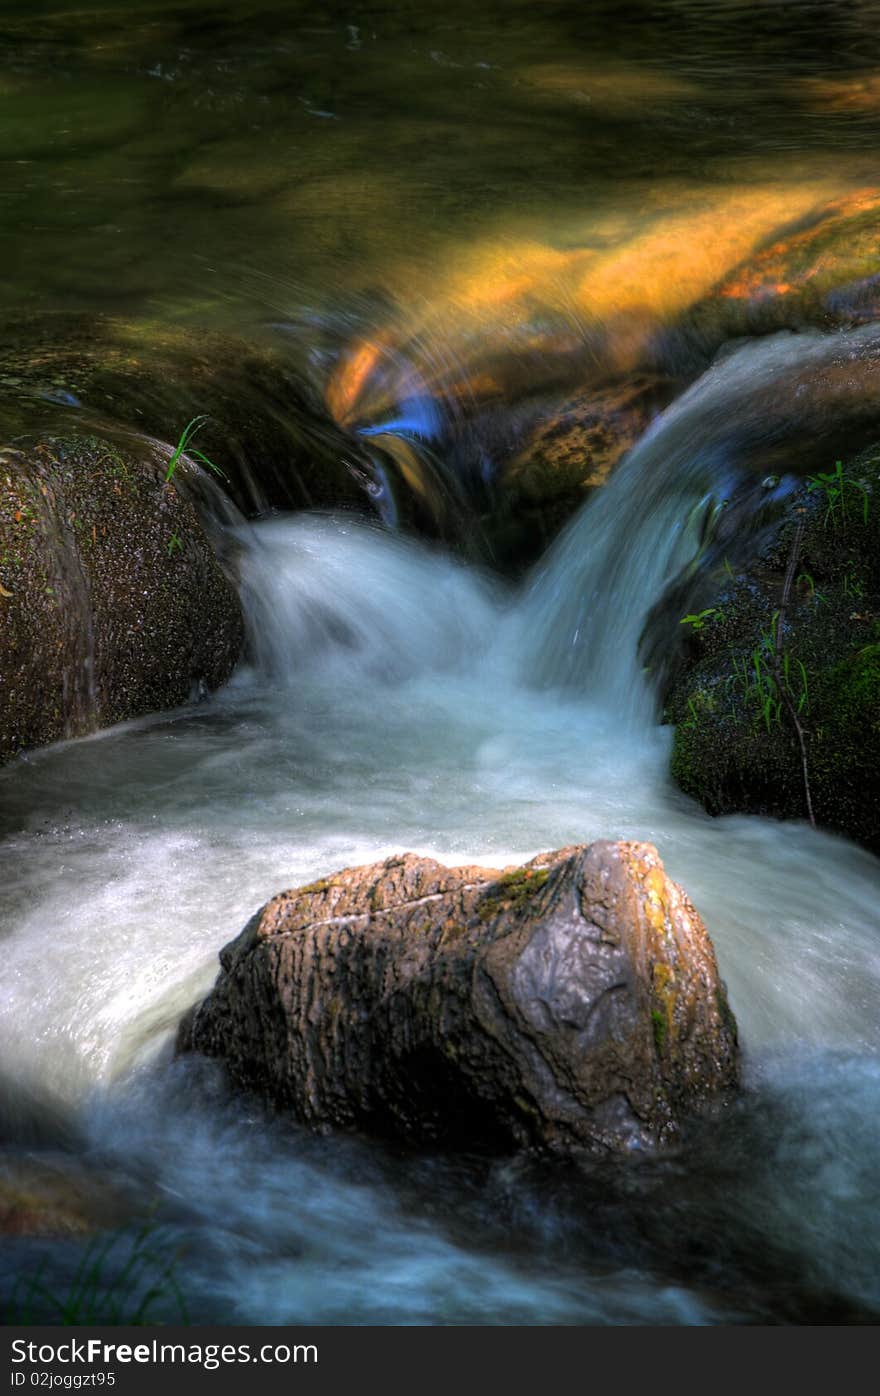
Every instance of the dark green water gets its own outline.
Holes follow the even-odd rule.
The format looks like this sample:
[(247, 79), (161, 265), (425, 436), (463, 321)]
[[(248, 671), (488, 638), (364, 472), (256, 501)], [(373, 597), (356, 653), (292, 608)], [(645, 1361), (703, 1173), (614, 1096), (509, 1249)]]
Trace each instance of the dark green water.
[[(418, 3), (323, 5), (271, 0), (81, 3), (8, 3), (2, 9), (0, 244), (7, 307), (101, 309), (132, 315), (237, 325), (343, 307), (360, 298), (393, 296), (414, 316), (427, 300), (457, 296), (454, 284), (466, 265), (483, 291), (533, 275), (535, 301), (568, 301), (589, 314), (590, 295), (578, 299), (576, 254), (617, 252), (652, 230), (670, 229), (665, 245), (616, 276), (626, 302), (659, 277), (686, 277), (686, 266), (664, 266), (670, 242), (700, 257), (715, 237), (711, 275), (822, 200), (876, 181), (880, 116), (880, 28), (876, 4), (596, 3)], [(752, 220), (743, 246), (731, 243), (732, 224)], [(604, 282), (597, 313), (608, 313)]]

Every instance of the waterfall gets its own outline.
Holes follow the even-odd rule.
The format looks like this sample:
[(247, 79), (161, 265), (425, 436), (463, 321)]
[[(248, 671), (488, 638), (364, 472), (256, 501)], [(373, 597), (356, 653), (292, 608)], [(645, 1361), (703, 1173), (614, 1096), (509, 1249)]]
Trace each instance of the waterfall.
[(696, 556), (706, 511), (722, 509), (748, 473), (802, 476), (812, 454), (827, 444), (831, 463), (860, 427), (876, 433), (877, 393), (880, 383), (880, 330), (873, 326), (834, 336), (782, 333), (744, 345), (725, 355), (657, 419), (595, 499), (579, 512), (542, 562), (519, 609), (513, 643), (523, 655), (523, 669), (535, 682), (601, 695), (618, 713), (642, 724), (653, 716), (652, 686), (643, 673), (638, 643), (648, 612), (677, 573)]

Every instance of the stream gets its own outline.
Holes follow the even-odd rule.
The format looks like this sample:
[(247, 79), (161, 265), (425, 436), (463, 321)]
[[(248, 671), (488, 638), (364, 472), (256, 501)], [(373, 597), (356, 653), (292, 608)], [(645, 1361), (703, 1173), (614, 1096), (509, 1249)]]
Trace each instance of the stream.
[[(225, 688), (204, 701), (25, 755), (0, 771), (0, 1134), (23, 1150), (76, 1160), (149, 1214), (175, 1271), (163, 1316), (229, 1324), (662, 1324), (876, 1322), (880, 1313), (880, 947), (877, 859), (846, 840), (792, 821), (708, 816), (669, 782), (670, 729), (659, 726), (637, 647), (646, 616), (695, 548), (695, 519), (747, 471), (772, 409), (784, 427), (800, 413), (809, 377), (824, 430), (821, 386), (836, 365), (862, 395), (859, 365), (878, 363), (878, 330), (859, 326), (836, 338), (811, 330), (739, 344), (699, 373), (523, 581), (512, 584), (442, 548), (351, 513), (306, 512), (227, 521), (224, 548), (236, 557), (248, 627), (247, 656)], [(6, 7), (15, 59), (0, 81), (18, 115), (2, 155), (19, 173), (3, 193), (2, 247), (13, 247), (4, 307), (109, 310), (139, 325), (277, 326), (312, 381), (340, 381), (340, 346), (364, 335), (401, 345), (421, 402), (444, 410), (485, 361), (538, 334), (542, 353), (574, 333), (619, 367), (635, 343), (686, 310), (763, 237), (876, 176), (876, 110), (845, 101), (853, 51), (876, 51), (876, 6), (825, 6), (837, 46), (821, 67), (809, 31), (744, 5), (693, 1), (665, 6), (659, 46), (641, 24), (649, 7), (553, 6), (430, 7), (144, 4), (107, 4), (84, 24), (73, 4)], [(594, 837), (650, 840), (707, 922), (741, 1033), (745, 1091), (720, 1119), (693, 1123), (673, 1155), (576, 1168), (523, 1159), (415, 1155), (358, 1138), (316, 1137), (230, 1091), (215, 1063), (173, 1057), (176, 1023), (216, 979), (218, 952), (273, 893), (402, 850), (496, 868)], [(0, 1294), (41, 1263), (53, 1293), (65, 1290), (82, 1254), (77, 1238), (10, 1237), (0, 1256)], [(390, 420), (406, 392), (396, 379), (388, 399), (362, 400), (358, 430), (420, 435)], [(135, 1225), (107, 1263), (123, 1270)], [(748, 123), (739, 110), (758, 82)]]
[[(668, 784), (669, 730), (655, 725), (635, 652), (617, 618), (621, 604), (638, 619), (655, 599), (658, 550), (683, 509), (675, 452), (666, 453), (672, 503), (634, 536), (622, 503), (639, 484), (638, 452), (658, 452), (656, 430), (519, 592), (431, 548), (350, 516), (282, 515), (236, 528), (252, 658), (213, 700), (33, 754), (0, 773), (5, 825), (0, 902), (6, 933), (0, 1060), (15, 1064), (5, 1087), (6, 1129), (44, 1129), (159, 1201), (160, 1216), (186, 1236), (179, 1276), (192, 1311), (232, 1322), (698, 1322), (866, 1310), (879, 1304), (880, 1228), (874, 1203), (880, 1105), (880, 980), (876, 859), (843, 840), (799, 825), (742, 816), (712, 820)], [(655, 842), (709, 925), (744, 1040), (747, 1092), (729, 1120), (693, 1137), (674, 1159), (561, 1177), (527, 1164), (401, 1158), (352, 1140), (314, 1140), (229, 1097), (211, 1069), (170, 1056), (177, 1019), (214, 982), (219, 949), (272, 893), (401, 850), (504, 868), (540, 851), (598, 837), (635, 837)], [(627, 541), (626, 599), (609, 592), (588, 633), (602, 666), (572, 692), (569, 653), (576, 641), (565, 597), (584, 596), (583, 557), (612, 555)], [(718, 397), (699, 385), (669, 413), (669, 435)], [(570, 541), (596, 514), (590, 543)], [(763, 382), (768, 347), (749, 366)]]

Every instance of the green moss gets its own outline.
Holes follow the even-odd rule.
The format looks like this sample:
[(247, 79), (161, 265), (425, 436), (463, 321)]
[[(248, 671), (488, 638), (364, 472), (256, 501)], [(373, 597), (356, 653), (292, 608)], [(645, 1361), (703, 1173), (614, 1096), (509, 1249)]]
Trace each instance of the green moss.
[(851, 830), (871, 846), (880, 848), (880, 832), (877, 808), (877, 783), (880, 770), (880, 643), (870, 643), (829, 669), (817, 686), (810, 750), (820, 812), (831, 813), (836, 826)]
[(503, 875), (492, 884), (480, 902), (478, 909), (478, 915), (482, 921), (489, 921), (503, 908), (517, 908), (531, 898), (546, 882), (549, 876), (549, 870), (522, 868)]
[(668, 1039), (669, 1029), (666, 1014), (658, 1008), (654, 1008), (651, 1013), (654, 1041), (658, 1054), (662, 1054), (665, 1048)]
[(855, 725), (860, 731), (876, 732), (880, 723), (880, 644), (873, 643), (865, 646), (855, 654), (835, 666), (825, 676), (821, 691), (822, 705), (827, 710), (826, 727), (842, 729), (847, 735)]
[(300, 889), (301, 893), (306, 894), (318, 894), (326, 891), (333, 885), (330, 879), (325, 878), (319, 879), (305, 886)]
[(877, 815), (880, 762), (880, 690), (877, 661), (880, 634), (880, 511), (871, 503), (880, 491), (880, 455), (868, 452), (846, 469), (842, 478), (849, 480), (846, 518), (833, 527), (822, 493), (805, 489), (795, 496), (767, 546), (735, 576), (717, 579), (718, 591), (701, 591), (699, 605), (723, 605), (726, 623), (688, 636), (666, 693), (666, 718), (676, 724), (671, 756), (671, 773), (678, 786), (714, 814), (743, 811), (804, 819), (806, 807), (801, 756), (793, 724), (773, 681), (774, 627), (797, 523), (804, 524), (795, 578), (786, 609), (783, 657), (787, 684), (805, 733), (810, 789), (817, 823), (843, 832), (880, 852), (880, 820)]

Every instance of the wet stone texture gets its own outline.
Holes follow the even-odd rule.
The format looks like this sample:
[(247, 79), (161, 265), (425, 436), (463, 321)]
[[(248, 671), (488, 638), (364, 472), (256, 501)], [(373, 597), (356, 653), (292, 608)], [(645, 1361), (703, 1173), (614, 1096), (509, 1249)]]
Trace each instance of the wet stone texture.
[(244, 635), (238, 597), (215, 556), (192, 502), (164, 478), (165, 461), (141, 458), (94, 437), (47, 439), (20, 439), (0, 450), (0, 759), (54, 740), (76, 736), (141, 714), (173, 706), (226, 681), (239, 655)]
[(632, 447), (673, 394), (671, 384), (656, 375), (635, 375), (632, 380), (587, 387), (541, 415), (501, 473), (490, 513), (484, 520), (494, 562), (505, 570), (516, 573), (534, 562), (595, 489), (603, 485), (624, 454)]
[[(20, 430), (37, 431), (44, 421), (68, 420), (79, 433), (91, 428), (104, 438), (122, 429), (173, 445), (190, 419), (203, 418), (195, 444), (222, 472), (226, 491), (246, 515), (272, 508), (346, 507), (370, 513), (369, 465), (353, 441), (334, 426), (318, 398), (273, 341), (250, 342), (230, 335), (148, 324), (106, 316), (45, 313), (5, 327), (0, 340), (0, 412)], [(83, 428), (78, 420), (84, 416), (98, 427)]]
[[(657, 636), (677, 629), (678, 643), (666, 649), (665, 717), (676, 725), (671, 762), (673, 780), (714, 815), (743, 812), (799, 819), (807, 818), (804, 763), (815, 821), (880, 853), (880, 473), (880, 447), (876, 446), (805, 484), (791, 495), (771, 526), (757, 533), (754, 551), (737, 571), (707, 566), (691, 578), (686, 602), (673, 585), (649, 622)], [(772, 674), (777, 622), (794, 549), (794, 564), (779, 644), (782, 682), (799, 717), (804, 739), (803, 757), (791, 719)], [(683, 611), (697, 617), (697, 627), (680, 623)]]
[(556, 1153), (619, 1153), (669, 1144), (686, 1115), (726, 1096), (737, 1082), (737, 1032), (706, 929), (683, 890), (667, 878), (657, 851), (649, 844), (600, 842), (548, 853), (504, 874), (477, 867), (448, 868), (410, 853), (338, 874), (272, 899), (221, 954), (222, 971), (211, 995), (181, 1025), (178, 1047), (224, 1058), (233, 1079), (313, 1127), (358, 1129), (418, 1143), (504, 1151), (523, 1146)]

